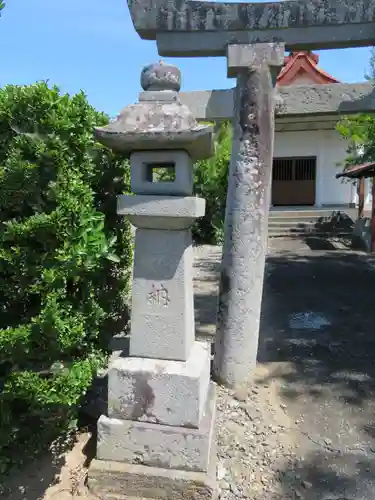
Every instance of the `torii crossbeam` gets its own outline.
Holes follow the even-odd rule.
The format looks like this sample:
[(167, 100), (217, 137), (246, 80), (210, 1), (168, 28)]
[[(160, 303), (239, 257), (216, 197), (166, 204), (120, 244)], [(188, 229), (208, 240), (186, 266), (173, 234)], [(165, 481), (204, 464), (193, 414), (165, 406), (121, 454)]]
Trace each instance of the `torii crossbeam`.
[(224, 56), (228, 44), (246, 44), (264, 42), (283, 42), (287, 50), (323, 49), (349, 47), (370, 46), (375, 44), (375, 0), (329, 0), (268, 2), (254, 3), (218, 3), (187, 0), (127, 0), (135, 29), (143, 39), (156, 40), (160, 55), (169, 56)]

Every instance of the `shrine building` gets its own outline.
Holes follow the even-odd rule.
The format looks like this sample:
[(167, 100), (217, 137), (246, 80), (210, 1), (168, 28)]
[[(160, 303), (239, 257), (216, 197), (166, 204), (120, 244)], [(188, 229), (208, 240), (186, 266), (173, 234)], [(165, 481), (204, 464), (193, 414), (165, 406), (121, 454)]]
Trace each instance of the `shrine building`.
[[(339, 117), (330, 115), (324, 116), (305, 115), (297, 119), (293, 117), (277, 117), (275, 138), (272, 191), (272, 207), (299, 206), (322, 207), (355, 207), (358, 201), (357, 186), (352, 182), (343, 182), (336, 178), (336, 174), (343, 170), (343, 163), (347, 155), (348, 144), (335, 129)], [(283, 87), (288, 86), (329, 85), (342, 83), (318, 66), (319, 56), (313, 52), (293, 52), (285, 58), (284, 65), (277, 78), (277, 87)], [(371, 189), (366, 179), (365, 192), (365, 207), (371, 206)]]

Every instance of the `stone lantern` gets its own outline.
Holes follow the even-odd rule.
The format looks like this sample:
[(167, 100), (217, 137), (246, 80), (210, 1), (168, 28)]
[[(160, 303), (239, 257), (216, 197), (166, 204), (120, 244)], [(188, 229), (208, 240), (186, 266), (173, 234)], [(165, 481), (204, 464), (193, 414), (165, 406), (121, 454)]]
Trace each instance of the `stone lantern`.
[[(195, 341), (193, 282), (193, 254), (191, 226), (196, 218), (205, 215), (205, 200), (193, 196), (193, 161), (210, 157), (213, 153), (213, 127), (196, 123), (189, 109), (179, 101), (181, 74), (177, 68), (160, 62), (144, 68), (141, 75), (142, 91), (138, 103), (125, 108), (114, 122), (94, 131), (98, 140), (116, 152), (130, 154), (132, 195), (123, 195), (118, 197), (118, 213), (127, 217), (136, 228), (132, 294), (130, 356), (115, 359), (108, 370), (108, 413), (98, 419), (97, 459), (92, 462), (88, 476), (88, 487), (103, 499), (117, 499), (130, 497), (178, 500), (209, 499), (215, 496), (215, 390), (210, 381), (210, 347), (208, 343)], [(154, 174), (161, 167), (168, 167), (170, 175), (167, 181)]]

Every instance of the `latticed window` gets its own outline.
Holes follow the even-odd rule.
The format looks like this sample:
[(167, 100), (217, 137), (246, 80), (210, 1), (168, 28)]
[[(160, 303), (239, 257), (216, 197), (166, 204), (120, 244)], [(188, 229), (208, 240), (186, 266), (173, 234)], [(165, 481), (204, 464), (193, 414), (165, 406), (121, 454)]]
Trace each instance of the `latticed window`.
[(273, 163), (273, 180), (278, 181), (315, 181), (316, 173), (316, 157), (298, 157), (294, 158), (274, 158)]
[(273, 162), (272, 185), (272, 203), (275, 205), (313, 205), (315, 201), (316, 157), (293, 157), (291, 158), (274, 158)]

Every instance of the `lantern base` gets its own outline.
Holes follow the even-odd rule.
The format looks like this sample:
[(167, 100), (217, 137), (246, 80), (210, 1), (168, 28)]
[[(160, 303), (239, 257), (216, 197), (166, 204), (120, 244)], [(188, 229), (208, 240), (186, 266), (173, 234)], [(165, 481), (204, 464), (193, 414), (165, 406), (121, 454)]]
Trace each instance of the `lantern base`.
[(216, 458), (213, 457), (211, 473), (183, 471), (179, 470), (158, 468), (110, 461), (94, 460), (91, 464), (88, 475), (88, 489), (102, 500), (208, 500), (216, 500), (218, 496), (218, 489), (216, 483)]

